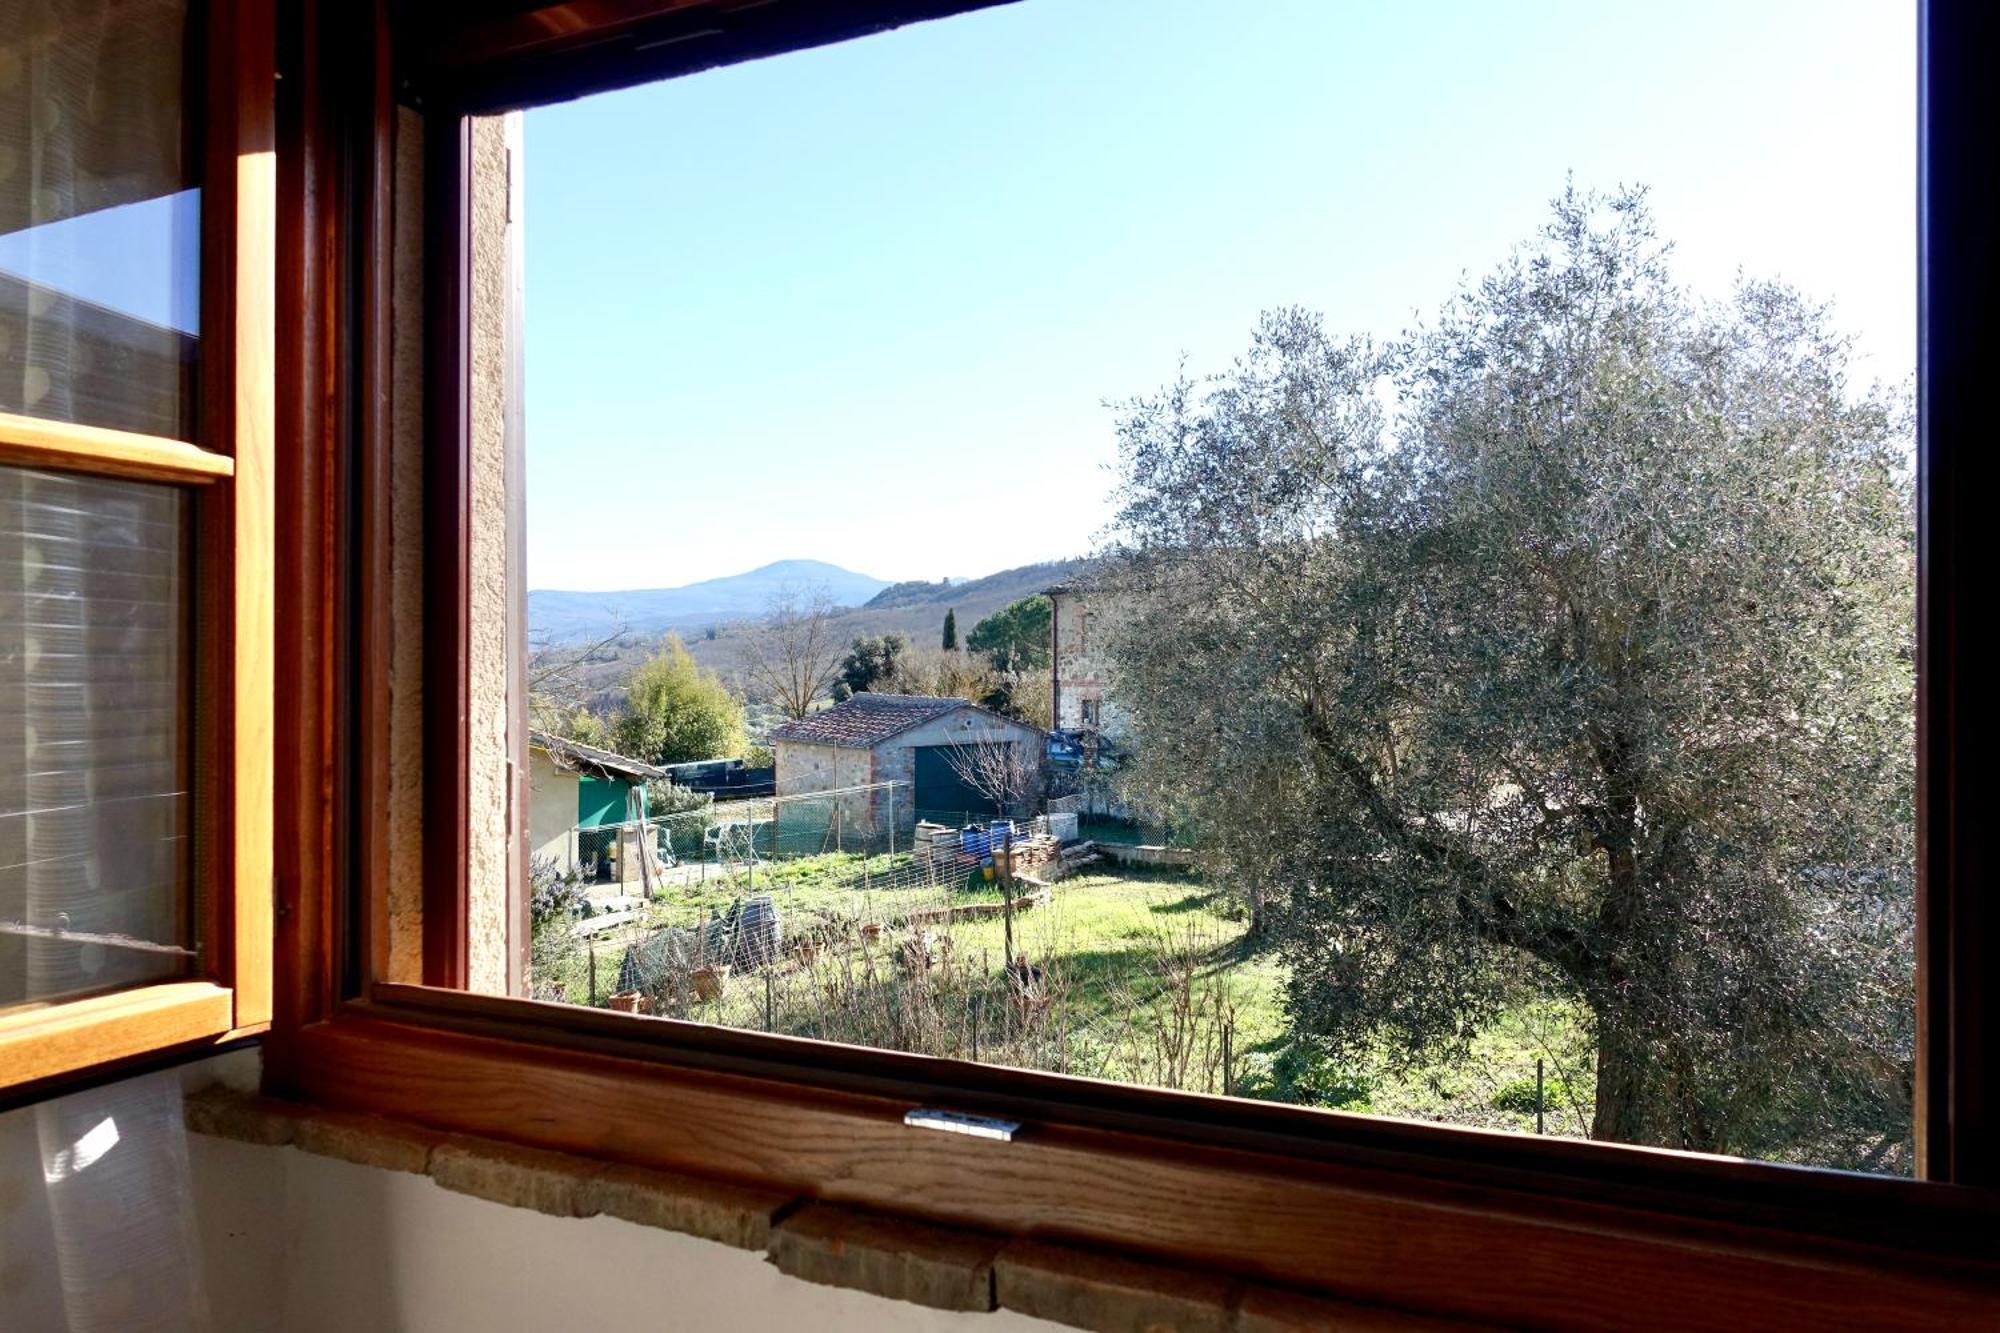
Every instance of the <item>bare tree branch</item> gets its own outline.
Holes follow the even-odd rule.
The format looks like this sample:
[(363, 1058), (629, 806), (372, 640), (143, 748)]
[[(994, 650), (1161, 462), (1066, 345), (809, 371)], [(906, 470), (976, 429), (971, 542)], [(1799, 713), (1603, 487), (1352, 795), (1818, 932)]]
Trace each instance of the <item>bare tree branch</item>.
[(565, 715), (584, 705), (581, 671), (612, 648), (630, 632), (628, 626), (622, 621), (607, 633), (584, 644), (558, 644), (546, 638), (530, 647), (526, 682), (530, 716), (537, 728), (550, 729)]
[(1041, 793), (1043, 782), (1041, 756), (1028, 744), (1015, 740), (995, 741), (958, 742), (946, 748), (945, 758), (959, 780), (1009, 816), (1019, 816), (1027, 813)]
[(746, 626), (740, 651), (746, 678), (794, 721), (806, 716), (837, 680), (845, 649), (831, 621), (837, 609), (823, 584), (803, 590), (786, 584), (773, 594), (763, 623)]

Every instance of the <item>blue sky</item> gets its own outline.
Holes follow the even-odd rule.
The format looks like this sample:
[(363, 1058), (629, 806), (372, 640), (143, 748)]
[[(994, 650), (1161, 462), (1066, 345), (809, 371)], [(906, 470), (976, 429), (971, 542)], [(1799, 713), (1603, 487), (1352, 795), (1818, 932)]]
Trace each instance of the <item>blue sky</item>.
[(0, 235), (0, 271), (158, 325), (188, 333), (198, 333), (200, 190), (189, 189), (58, 220)]
[(1914, 8), (1907, 0), (1697, 3), (1332, 3), (1325, 0), (1210, 0), (1026, 0), (1022, 4), (527, 113), (525, 134), (529, 575), (531, 586), (588, 589), (671, 585), (807, 556), (891, 579), (967, 576), (1084, 551), (1107, 515), (1115, 401), (1159, 387), (1185, 354), (1195, 372), (1226, 366), (1263, 309), (1293, 303), (1322, 311), (1334, 329), (1392, 336), (1535, 230), (1569, 172), (1587, 189), (1646, 182), (1685, 279), (1720, 294), (1737, 272), (1784, 279), (1833, 302), (1875, 376), (1902, 381), (1914, 368)]

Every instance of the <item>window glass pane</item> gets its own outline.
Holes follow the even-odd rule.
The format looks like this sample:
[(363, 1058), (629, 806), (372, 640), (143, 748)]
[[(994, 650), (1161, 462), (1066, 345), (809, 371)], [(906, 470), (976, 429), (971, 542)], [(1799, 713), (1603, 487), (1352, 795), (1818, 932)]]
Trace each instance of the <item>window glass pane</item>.
[(0, 467), (0, 1004), (49, 999), (183, 975), (193, 962), (189, 891), (187, 543), (191, 496), (178, 487)]
[(199, 236), (198, 143), (187, 106), (188, 14), (184, 0), (0, 0), (0, 412), (190, 439), (198, 330)]
[(474, 133), (474, 531), (498, 535), (474, 550), (474, 957), (503, 937), (506, 842), (534, 931), (525, 990), (579, 1004), (1303, 1106), (1883, 1171), (1910, 1169), (1913, 1060), (1914, 8), (1909, 2), (1344, 6), (1030, 2), (479, 124)]

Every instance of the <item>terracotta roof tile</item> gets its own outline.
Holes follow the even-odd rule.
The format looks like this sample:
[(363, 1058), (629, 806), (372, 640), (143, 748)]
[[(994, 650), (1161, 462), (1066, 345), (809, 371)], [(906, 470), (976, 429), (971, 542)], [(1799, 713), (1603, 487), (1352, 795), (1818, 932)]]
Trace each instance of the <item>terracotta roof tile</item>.
[(965, 699), (863, 692), (833, 706), (780, 726), (769, 735), (773, 742), (784, 741), (867, 749), (901, 732), (964, 708), (988, 713)]

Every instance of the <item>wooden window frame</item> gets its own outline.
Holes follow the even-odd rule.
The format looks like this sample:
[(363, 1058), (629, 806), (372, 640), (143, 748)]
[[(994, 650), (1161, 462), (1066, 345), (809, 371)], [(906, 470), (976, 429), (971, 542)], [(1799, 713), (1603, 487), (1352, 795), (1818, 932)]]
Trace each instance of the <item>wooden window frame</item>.
[[(466, 518), (464, 116), (554, 100), (985, 6), (986, 0), (777, 0), (759, 7), (702, 0), (600, 0), (460, 6), (443, 18), (378, 2), (362, 34), (305, 3), (294, 31), (283, 256), (300, 271), (280, 292), (304, 333), (280, 375), (283, 421), (302, 441), (280, 487), (301, 524), (280, 536), (280, 661), (290, 707), (279, 737), (280, 975), (277, 1030), (267, 1048), (267, 1086), (278, 1094), (614, 1161), (766, 1183), (825, 1199), (994, 1231), (1104, 1246), (1412, 1310), (1505, 1323), (1591, 1327), (1909, 1325), (1971, 1323), (2000, 1304), (2000, 1134), (1991, 1086), (2000, 1055), (2000, 989), (1979, 981), (1999, 956), (2000, 904), (1983, 890), (1978, 822), (1993, 782), (1974, 758), (1994, 730), (1995, 696), (1978, 677), (1979, 596), (2000, 565), (1975, 512), (1995, 468), (1984, 444), (1994, 274), (1990, 65), (2000, 33), (1974, 0), (1920, 0), (1919, 865), (1918, 1180), (1882, 1178), (1625, 1146), (1554, 1140), (1142, 1088), (463, 992), (463, 874), (427, 883), (423, 986), (386, 983), (368, 926), (385, 893), (380, 788), (386, 739), (387, 313), (394, 287), (389, 215), (396, 105), (419, 106), (429, 126), (426, 591), (457, 613), (425, 616), (427, 809), (463, 808)], [(916, 1104), (1004, 1115), (1028, 1126), (1011, 1144), (910, 1128), (901, 1119)]]
[(273, 662), (273, 327), (276, 157), (270, 0), (212, 0), (197, 6), (200, 80), (189, 87), (190, 109), (201, 116), (203, 146), (199, 354), (195, 442), (0, 413), (0, 463), (172, 484), (193, 491), (193, 636), (196, 670), (188, 685), (196, 739), (193, 888), (204, 949), (197, 975), (83, 998), (13, 1006), (0, 1013), (0, 1098), (26, 1099), (168, 1055), (202, 1050), (265, 1031), (272, 1016), (271, 846)]

